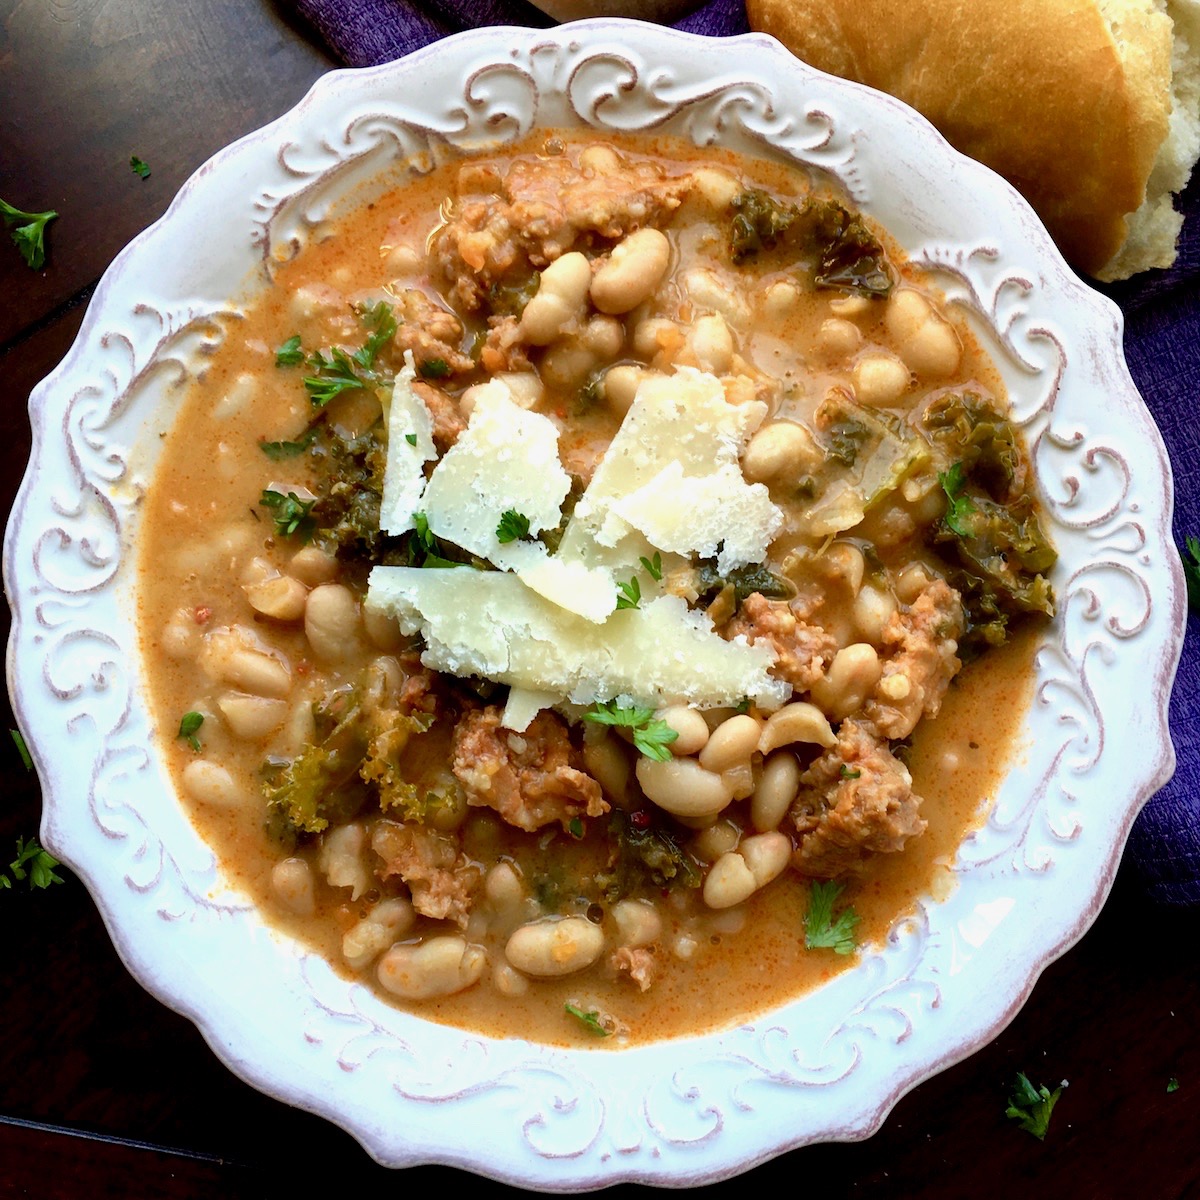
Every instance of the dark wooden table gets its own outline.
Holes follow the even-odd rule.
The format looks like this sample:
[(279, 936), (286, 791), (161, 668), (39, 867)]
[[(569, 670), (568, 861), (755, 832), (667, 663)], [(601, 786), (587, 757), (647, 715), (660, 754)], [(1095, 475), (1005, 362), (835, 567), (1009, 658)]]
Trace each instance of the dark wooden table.
[[(1024, 1010), (997, 1040), (904, 1098), (875, 1137), (861, 1144), (817, 1146), (792, 1153), (716, 1190), (754, 1184), (784, 1195), (911, 1197), (1200, 1197), (1200, 914), (1156, 909), (1125, 870), (1092, 932), (1041, 978)], [(31, 445), (24, 400), (72, 344), (97, 278), (122, 246), (162, 212), (183, 180), (216, 149), (288, 109), (333, 61), (285, 7), (266, 0), (0, 0), (0, 196), (21, 208), (57, 208), (47, 268), (31, 272), (5, 241), (0, 246), (1, 492), (8, 511)], [(66, 871), (64, 884), (42, 892), (0, 891), (0, 1196), (231, 1197), (313, 1193), (318, 1164), (346, 1191), (369, 1186), (445, 1186), (465, 1182), (450, 1168), (424, 1167), (399, 1178), (379, 1167), (341, 1130), (256, 1093), (222, 1068), (190, 1023), (159, 1005), (127, 975), (83, 886)], [(39, 788), (5, 738), (0, 747), (0, 870), (19, 837), (36, 834), (40, 812)], [(1043, 1144), (1004, 1118), (1006, 1091), (1017, 1070), (1050, 1084), (1070, 1080)], [(145, 182), (129, 170), (133, 153), (153, 168)]]

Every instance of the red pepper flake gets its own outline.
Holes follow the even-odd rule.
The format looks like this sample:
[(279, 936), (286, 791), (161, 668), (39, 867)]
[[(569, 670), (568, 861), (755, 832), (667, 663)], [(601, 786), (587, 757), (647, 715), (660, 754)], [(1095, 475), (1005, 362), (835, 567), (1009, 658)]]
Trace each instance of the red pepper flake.
[(196, 624), (203, 626), (210, 620), (213, 614), (212, 607), (205, 605), (199, 605), (194, 608), (193, 614), (193, 618)]
[(630, 822), (634, 829), (643, 830), (649, 829), (652, 823), (650, 814), (645, 810), (635, 810), (630, 815)]
[(310, 673), (312, 669), (312, 666), (307, 659), (300, 659), (295, 666), (296, 674), (303, 677)]

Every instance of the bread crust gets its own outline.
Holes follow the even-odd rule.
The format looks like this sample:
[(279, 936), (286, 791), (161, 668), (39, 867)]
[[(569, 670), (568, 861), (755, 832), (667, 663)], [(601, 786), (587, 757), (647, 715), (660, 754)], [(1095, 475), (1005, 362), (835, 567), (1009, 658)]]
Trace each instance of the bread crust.
[(921, 111), (957, 148), (992, 167), (1016, 186), (1041, 216), (1067, 260), (1095, 275), (1115, 256), (1127, 237), (1126, 217), (1144, 202), (1148, 178), (1167, 134), (1170, 105), (1172, 21), (1146, 0), (811, 0), (747, 0), (751, 27), (774, 36), (810, 65), (891, 93)]

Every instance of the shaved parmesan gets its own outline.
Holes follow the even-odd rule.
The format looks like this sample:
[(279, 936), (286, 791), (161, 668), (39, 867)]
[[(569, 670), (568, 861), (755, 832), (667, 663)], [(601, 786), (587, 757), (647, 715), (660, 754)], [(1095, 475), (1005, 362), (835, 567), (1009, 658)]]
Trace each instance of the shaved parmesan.
[(387, 416), (388, 442), (379, 526), (383, 532), (398, 535), (413, 528), (413, 515), (420, 507), (425, 485), (424, 464), (437, 457), (432, 438), (432, 420), (426, 405), (412, 387), (416, 374), (413, 356), (411, 351), (405, 353), (405, 364), (396, 378)]
[(624, 697), (653, 707), (680, 702), (722, 707), (749, 698), (765, 708), (776, 708), (787, 699), (791, 687), (767, 674), (775, 658), (768, 647), (720, 637), (705, 614), (690, 610), (680, 597), (660, 596), (635, 609), (616, 611), (601, 625), (587, 621), (542, 598), (511, 574), (463, 569), (445, 570), (375, 567), (369, 579), (368, 605), (396, 617), (405, 633), (420, 633), (427, 644), (421, 660), (430, 668), (458, 675), (476, 675), (581, 705)]
[[(600, 463), (567, 528), (559, 550), (560, 557), (592, 563), (618, 559), (630, 563), (654, 549), (712, 556), (720, 539), (739, 549), (726, 553), (731, 566), (762, 559), (772, 534), (783, 520), (761, 485), (747, 485), (740, 475), (739, 456), (744, 443), (766, 417), (766, 405), (757, 401), (730, 405), (718, 378), (691, 368), (680, 368), (674, 376), (648, 376), (639, 387), (635, 400)], [(650, 510), (665, 494), (663, 485), (670, 478), (689, 480), (689, 493), (707, 512), (688, 537), (689, 514), (679, 503), (672, 503), (672, 511), (659, 517)], [(716, 511), (733, 489), (734, 472), (740, 482), (741, 511), (726, 514), (721, 538), (712, 538)], [(644, 487), (652, 490), (640, 505), (634, 498)], [(614, 557), (605, 554), (604, 547), (618, 551)]]

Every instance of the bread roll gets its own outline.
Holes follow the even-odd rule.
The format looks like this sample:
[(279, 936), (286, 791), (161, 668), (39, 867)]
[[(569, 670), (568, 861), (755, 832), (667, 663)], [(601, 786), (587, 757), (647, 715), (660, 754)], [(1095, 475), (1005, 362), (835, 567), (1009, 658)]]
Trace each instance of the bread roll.
[(1148, 267), (1171, 265), (1181, 219), (1171, 207), (1171, 194), (1183, 186), (1200, 149), (1197, 60), (1200, 50), (1200, 0), (849, 0), (747, 0), (751, 28), (776, 36), (803, 60), (821, 69), (887, 91), (921, 111), (956, 147), (1007, 177), (1034, 206), (1070, 263), (1102, 279), (1122, 278)]

